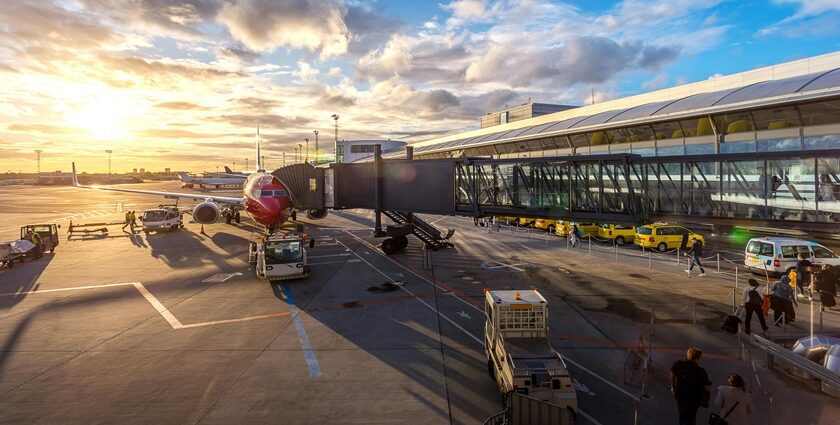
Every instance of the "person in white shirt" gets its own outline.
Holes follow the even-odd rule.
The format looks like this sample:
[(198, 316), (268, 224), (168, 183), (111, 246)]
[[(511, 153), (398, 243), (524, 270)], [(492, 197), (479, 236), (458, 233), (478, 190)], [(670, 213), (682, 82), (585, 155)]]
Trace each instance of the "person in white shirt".
[(715, 405), (718, 409), (718, 414), (727, 421), (728, 425), (750, 425), (750, 417), (755, 411), (755, 407), (750, 396), (746, 391), (744, 381), (742, 377), (734, 373), (728, 374), (728, 385), (719, 386), (715, 401)]

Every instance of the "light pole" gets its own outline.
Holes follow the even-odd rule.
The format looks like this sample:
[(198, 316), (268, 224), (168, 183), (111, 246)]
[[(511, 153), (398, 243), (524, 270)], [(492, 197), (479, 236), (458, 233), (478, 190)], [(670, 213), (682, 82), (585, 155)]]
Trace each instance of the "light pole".
[(37, 149), (33, 151), (36, 153), (37, 163), (37, 175), (40, 176), (41, 170), (40, 164), (41, 160), (41, 154), (43, 151), (44, 150)]
[(335, 144), (334, 148), (335, 156), (335, 163), (339, 162), (338, 159), (338, 151), (337, 147), (338, 139), (338, 122), (339, 116), (338, 114), (334, 114), (331, 116), (334, 120), (335, 138)]
[(108, 182), (110, 182), (111, 178), (111, 155), (113, 151), (109, 149), (104, 151), (108, 154)]
[(318, 136), (319, 132), (318, 130), (314, 130), (315, 140), (315, 148), (314, 161), (314, 165), (318, 165)]
[(303, 144), (299, 143), (298, 144), (298, 158), (297, 162), (300, 163), (303, 156)]
[(305, 138), (306, 149), (305, 152), (305, 161), (303, 162), (308, 163), (309, 161), (309, 156), (308, 158), (309, 152), (309, 138)]
[(282, 159), (283, 167), (287, 166), (286, 165), (286, 154), (284, 151), (282, 154)]
[(235, 171), (236, 169), (236, 163), (237, 162), (233, 161), (233, 166), (232, 171)]
[(294, 157), (294, 163), (296, 164), (298, 161), (298, 148), (296, 147), (294, 147), (295, 154)]

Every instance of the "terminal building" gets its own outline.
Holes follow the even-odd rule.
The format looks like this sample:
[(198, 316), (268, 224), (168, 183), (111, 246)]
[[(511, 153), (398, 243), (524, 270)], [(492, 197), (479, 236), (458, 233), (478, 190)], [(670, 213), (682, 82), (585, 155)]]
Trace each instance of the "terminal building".
[(393, 141), (389, 139), (387, 140), (349, 140), (337, 141), (335, 146), (336, 158), (335, 163), (350, 163), (371, 158), (374, 154), (375, 146), (380, 145), (382, 152), (388, 153), (403, 152), (407, 142), (399, 141)]
[[(498, 113), (482, 117), (480, 129), (433, 139), (413, 144), (415, 158), (479, 157), (512, 158), (599, 154), (629, 153), (645, 156), (663, 156), (758, 152), (840, 148), (840, 52), (836, 52), (704, 81), (596, 104), (572, 108), (560, 106), (563, 110), (490, 126), (484, 121), (498, 121)], [(385, 158), (404, 158), (404, 152), (386, 153)]]

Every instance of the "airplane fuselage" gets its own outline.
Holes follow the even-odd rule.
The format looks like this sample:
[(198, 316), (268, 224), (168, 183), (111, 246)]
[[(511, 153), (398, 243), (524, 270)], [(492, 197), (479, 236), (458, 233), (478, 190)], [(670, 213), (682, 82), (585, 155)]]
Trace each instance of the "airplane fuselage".
[(287, 188), (270, 173), (258, 172), (249, 175), (243, 186), (243, 194), (245, 211), (254, 221), (268, 228), (272, 228), (281, 225), (290, 217), (292, 210), (292, 204)]

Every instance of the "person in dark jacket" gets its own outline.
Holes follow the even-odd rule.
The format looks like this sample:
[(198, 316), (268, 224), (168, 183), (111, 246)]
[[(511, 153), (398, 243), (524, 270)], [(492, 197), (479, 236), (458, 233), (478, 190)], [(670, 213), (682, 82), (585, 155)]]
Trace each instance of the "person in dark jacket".
[(702, 350), (692, 347), (687, 350), (686, 360), (674, 362), (669, 377), (672, 392), (677, 402), (680, 425), (696, 425), (696, 415), (699, 408), (709, 406), (710, 393), (712, 384), (707, 373), (699, 364), (702, 354)]
[(751, 333), (751, 319), (754, 312), (757, 315), (762, 329), (765, 333), (768, 329), (764, 317), (762, 306), (763, 297), (759, 290), (759, 282), (755, 279), (748, 279), (749, 286), (743, 290), (742, 300), (746, 315), (745, 322), (744, 331), (747, 335)]
[(795, 311), (793, 307), (797, 303), (793, 288), (790, 284), (790, 279), (787, 275), (783, 275), (771, 288), (771, 307), (774, 313), (774, 322), (776, 326), (780, 326), (779, 322), (783, 312), (785, 315), (785, 322), (790, 323), (794, 321), (795, 317)]
[(835, 298), (837, 293), (836, 284), (834, 273), (831, 272), (828, 265), (824, 265), (823, 267), (817, 268), (813, 274), (813, 279), (812, 290), (819, 294), (821, 306), (821, 310), (825, 311), (826, 308), (830, 308), (836, 305), (836, 301)]
[(691, 272), (696, 263), (700, 270), (699, 277), (705, 276), (705, 272), (704, 268), (701, 263), (703, 252), (703, 245), (696, 237), (691, 239), (692, 243), (691, 247), (689, 251), (684, 254), (691, 257), (689, 268), (684, 270), (688, 273), (689, 277)]
[[(811, 271), (812, 263), (807, 259), (805, 254), (800, 253), (797, 257), (798, 259), (796, 265), (796, 285), (799, 289), (799, 297), (805, 297), (805, 289), (811, 285)], [(809, 289), (808, 297), (811, 298), (812, 295)]]

